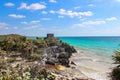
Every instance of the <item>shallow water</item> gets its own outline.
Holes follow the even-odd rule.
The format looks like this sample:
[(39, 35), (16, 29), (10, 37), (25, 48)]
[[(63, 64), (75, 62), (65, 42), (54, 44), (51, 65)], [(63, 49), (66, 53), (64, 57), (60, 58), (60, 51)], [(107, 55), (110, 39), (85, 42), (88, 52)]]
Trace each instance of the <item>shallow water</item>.
[(96, 80), (109, 80), (109, 76), (108, 78), (110, 71), (111, 73), (111, 69), (115, 66), (113, 59), (112, 61), (112, 56), (114, 55), (114, 51), (118, 50), (119, 48), (120, 50), (120, 37), (62, 37), (58, 39), (62, 39), (61, 40), (68, 43), (74, 46), (75, 47), (76, 47), (78, 53), (75, 54), (74, 58), (73, 58), (75, 63), (79, 66), (80, 70), (83, 73), (87, 76)]
[(110, 56), (113, 55), (114, 55), (114, 51), (118, 49), (120, 49), (120, 37), (59, 37), (60, 40), (61, 38), (61, 40), (70, 44), (78, 48), (83, 49), (94, 52), (98, 54), (104, 54), (105, 56), (105, 54)]
[(103, 55), (95, 55), (97, 54), (89, 51), (88, 51), (77, 49), (77, 51), (78, 53), (73, 54), (73, 58), (72, 58), (75, 63), (75, 65), (76, 63), (78, 67), (79, 66), (81, 72), (87, 76), (96, 80), (109, 80), (109, 76), (108, 78), (109, 74), (107, 73), (110, 73), (112, 68), (116, 65), (112, 64), (113, 62), (111, 58), (109, 57), (107, 57)]

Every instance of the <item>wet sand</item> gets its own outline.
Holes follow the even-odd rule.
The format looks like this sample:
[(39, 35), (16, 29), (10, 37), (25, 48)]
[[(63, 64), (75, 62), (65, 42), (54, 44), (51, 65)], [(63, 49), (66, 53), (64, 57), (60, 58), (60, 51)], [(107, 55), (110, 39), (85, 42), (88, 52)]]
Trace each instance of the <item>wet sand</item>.
[(83, 50), (77, 49), (77, 53), (74, 53), (72, 57), (71, 56), (71, 61), (73, 61), (76, 65), (78, 70), (79, 69), (81, 72), (82, 73), (88, 77), (96, 80), (109, 80), (109, 76), (108, 78), (110, 71), (111, 73), (111, 69), (115, 66), (113, 63), (113, 62), (112, 58), (104, 55), (99, 55), (95, 53)]

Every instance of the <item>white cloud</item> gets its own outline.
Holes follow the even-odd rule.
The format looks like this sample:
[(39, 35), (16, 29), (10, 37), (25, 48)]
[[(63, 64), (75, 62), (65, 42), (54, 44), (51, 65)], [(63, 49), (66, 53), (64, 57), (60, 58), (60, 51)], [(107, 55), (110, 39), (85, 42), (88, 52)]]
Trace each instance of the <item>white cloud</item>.
[(74, 27), (84, 27), (97, 25), (103, 24), (107, 23), (103, 20), (97, 20), (95, 21), (86, 21), (81, 23), (75, 24), (74, 23)]
[(8, 29), (8, 26), (10, 26), (6, 23), (2, 23), (4, 22), (0, 23), (0, 29)]
[(25, 30), (29, 30), (36, 29), (34, 30), (42, 28), (40, 27), (41, 25), (39, 20), (33, 20), (28, 22), (24, 21), (20, 23), (23, 24), (25, 24), (26, 27), (22, 28)]
[(20, 23), (22, 24), (28, 24), (28, 22), (24, 21), (22, 22)]
[(58, 18), (64, 18), (64, 16), (58, 16)]
[(52, 14), (55, 14), (55, 11), (53, 10), (48, 11)]
[(21, 3), (21, 6), (17, 9), (21, 9), (32, 10), (39, 10), (47, 8), (46, 7), (44, 4), (38, 3), (33, 3), (29, 5), (28, 5), (25, 3)]
[(77, 6), (73, 8), (76, 10), (82, 8), (79, 6)]
[(94, 14), (90, 11), (82, 12), (77, 12), (70, 10), (66, 11), (68, 10), (62, 9), (57, 10), (59, 11), (50, 10), (49, 12), (52, 14), (59, 14), (59, 16), (67, 16), (71, 18), (78, 17), (80, 18), (86, 16), (92, 16)]
[(4, 6), (10, 7), (15, 6), (13, 3), (9, 2), (4, 4), (6, 5)]
[(35, 24), (41, 22), (38, 20), (34, 20), (29, 23)]
[(120, 2), (120, 0), (115, 0), (118, 2)]
[(106, 18), (107, 21), (116, 21), (118, 19), (115, 17), (109, 17), (111, 18)]
[(27, 27), (23, 29), (26, 30), (27, 30), (39, 28), (39, 26), (30, 26), (32, 27)]
[(42, 20), (52, 20), (49, 18), (42, 18)]
[(94, 14), (90, 11), (84, 12), (74, 12), (71, 10), (67, 11), (64, 9), (59, 9), (61, 10), (57, 11), (57, 13), (64, 16), (68, 16), (72, 18), (77, 17), (82, 18), (80, 17), (87, 16), (92, 16)]
[(0, 23), (0, 26), (4, 26), (2, 27), (7, 26), (9, 25), (6, 23), (2, 23), (4, 22)]
[(58, 2), (55, 0), (49, 0), (49, 2), (54, 3)]
[(87, 6), (92, 7), (94, 6), (94, 4), (90, 4)]
[(25, 18), (27, 16), (22, 15), (10, 14), (7, 16), (14, 18)]
[(17, 26), (13, 26), (9, 24), (2, 22), (0, 22), (0, 29), (18, 29), (18, 27)]
[(13, 27), (13, 29), (18, 29), (18, 27)]
[(118, 19), (115, 17), (111, 17), (109, 18), (104, 19), (102, 20), (97, 20), (89, 21), (85, 21), (80, 23), (74, 24), (72, 28), (77, 27), (84, 27), (91, 26), (104, 24), (110, 21), (116, 21)]
[(21, 24), (30, 25), (37, 24), (41, 22), (38, 20), (32, 20), (34, 21), (27, 22), (25, 21), (21, 22)]
[(48, 14), (48, 12), (47, 11), (43, 11), (40, 13), (44, 14)]

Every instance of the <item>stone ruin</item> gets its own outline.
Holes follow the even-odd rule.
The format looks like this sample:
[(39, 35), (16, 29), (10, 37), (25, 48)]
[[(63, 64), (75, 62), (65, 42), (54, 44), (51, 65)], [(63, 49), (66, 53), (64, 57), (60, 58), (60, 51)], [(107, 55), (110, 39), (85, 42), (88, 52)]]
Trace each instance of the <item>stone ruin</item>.
[(50, 33), (48, 35), (47, 33), (47, 38), (53, 38), (54, 36), (54, 34)]

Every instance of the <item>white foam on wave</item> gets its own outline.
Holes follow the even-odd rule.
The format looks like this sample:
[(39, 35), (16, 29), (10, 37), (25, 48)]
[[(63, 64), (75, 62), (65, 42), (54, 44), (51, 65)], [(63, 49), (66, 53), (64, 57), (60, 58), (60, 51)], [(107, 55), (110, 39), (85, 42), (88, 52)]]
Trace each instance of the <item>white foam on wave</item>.
[(99, 55), (93, 52), (83, 50), (77, 49), (77, 52), (79, 53), (76, 53), (73, 59), (73, 60), (79, 67), (81, 71), (81, 72), (87, 76), (96, 80), (109, 80), (109, 76), (108, 78), (109, 75), (110, 74), (107, 74), (111, 72), (111, 68), (115, 66), (116, 65), (112, 64), (113, 62), (112, 58), (104, 55)]

